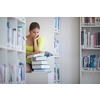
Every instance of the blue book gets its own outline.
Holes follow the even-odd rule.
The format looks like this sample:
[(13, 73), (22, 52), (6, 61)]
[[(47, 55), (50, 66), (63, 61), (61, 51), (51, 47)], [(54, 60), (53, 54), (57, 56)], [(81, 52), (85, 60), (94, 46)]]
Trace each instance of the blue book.
[(58, 18), (58, 31), (59, 29), (59, 16)]
[(57, 32), (57, 19), (59, 18), (55, 17), (55, 28)]
[(90, 55), (90, 68), (93, 68), (93, 65), (94, 55)]

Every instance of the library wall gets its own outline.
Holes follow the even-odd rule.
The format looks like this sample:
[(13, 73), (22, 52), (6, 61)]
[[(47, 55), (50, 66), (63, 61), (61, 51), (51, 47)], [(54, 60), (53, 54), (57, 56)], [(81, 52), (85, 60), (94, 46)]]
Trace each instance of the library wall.
[(61, 77), (62, 81), (62, 84), (79, 84), (80, 82), (80, 69), (79, 65), (80, 67), (79, 63), (80, 65), (79, 53), (80, 49), (79, 48), (80, 42), (79, 38), (80, 40), (80, 18), (78, 17), (62, 17), (61, 20), (61, 30), (62, 28), (61, 32), (62, 34), (61, 41), (62, 39), (61, 43), (62, 41), (61, 47), (62, 45), (61, 54), (62, 54), (61, 59), (61, 63), (62, 69), (61, 73), (62, 73)]
[[(53, 39), (54, 33), (54, 29), (53, 31), (54, 27), (54, 21), (53, 23), (54, 19), (53, 17), (26, 17), (26, 34), (28, 35), (29, 34), (28, 29), (29, 31), (29, 26), (31, 23), (32, 22), (38, 22), (40, 26), (40, 33), (39, 33), (42, 38), (43, 36), (44, 40), (43, 51), (48, 51), (52, 53), (54, 53), (53, 45), (54, 43), (54, 37)], [(50, 64), (50, 68), (51, 66), (50, 70), (54, 70), (52, 69), (54, 65), (53, 62), (53, 58), (51, 57), (50, 56), (47, 60), (48, 64)]]

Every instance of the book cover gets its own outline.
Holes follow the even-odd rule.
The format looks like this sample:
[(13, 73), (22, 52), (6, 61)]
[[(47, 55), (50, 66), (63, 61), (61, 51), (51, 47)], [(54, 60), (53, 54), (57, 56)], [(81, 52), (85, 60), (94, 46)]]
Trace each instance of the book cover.
[(82, 24), (86, 23), (85, 22), (85, 17), (82, 17)]
[(94, 59), (93, 66), (95, 68), (97, 68), (97, 60), (98, 56), (96, 55), (94, 55)]
[(92, 71), (93, 69), (93, 65), (94, 55), (90, 55), (90, 67)]
[(18, 45), (20, 50), (22, 50), (22, 43), (23, 45), (22, 41), (23, 31), (22, 26), (18, 26), (17, 29), (18, 27)]
[(51, 67), (47, 64), (48, 65), (39, 65), (33, 66), (32, 64), (32, 68), (35, 69), (46, 69)]
[(100, 70), (100, 57), (98, 55), (97, 66), (97, 70)]
[(87, 23), (87, 17), (85, 17), (85, 27)]
[(84, 47), (84, 31), (81, 31), (81, 46)]
[(99, 47), (97, 48), (100, 48), (100, 32), (98, 32), (98, 45)]
[(95, 26), (99, 25), (98, 24), (98, 17), (95, 17)]
[(39, 64), (47, 64), (47, 61), (32, 61), (33, 66), (34, 65)]
[(95, 18), (93, 16), (92, 18), (92, 26), (94, 26), (95, 22)]
[(31, 58), (31, 61), (42, 61), (43, 59), (43, 61), (47, 60), (46, 56), (39, 56), (41, 57), (37, 57)]
[(89, 31), (87, 37), (88, 35), (88, 47), (90, 47), (90, 33)]
[(98, 31), (96, 34), (96, 46), (98, 46)]
[(94, 48), (96, 48), (96, 34), (94, 34)]

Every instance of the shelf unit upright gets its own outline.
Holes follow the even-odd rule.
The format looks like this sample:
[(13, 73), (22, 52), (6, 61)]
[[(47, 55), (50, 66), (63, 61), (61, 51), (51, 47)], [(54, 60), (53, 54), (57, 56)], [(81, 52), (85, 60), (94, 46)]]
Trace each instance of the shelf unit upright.
[[(25, 65), (24, 68), (25, 68), (24, 71), (24, 80), (19, 82), (20, 81), (16, 81), (18, 80), (16, 79), (12, 82), (7, 82), (7, 81), (3, 84), (23, 84), (27, 83), (25, 82), (26, 78), (25, 80), (26, 65), (26, 48), (25, 50), (26, 46), (24, 49), (20, 50), (16, 48), (11, 47), (13, 48), (7, 46), (7, 34), (8, 36), (7, 31), (7, 22), (9, 22), (9, 24), (10, 28), (14, 29), (12, 28), (16, 29), (17, 32), (17, 26), (22, 26), (23, 28), (23, 35), (26, 39), (26, 20), (25, 16), (23, 21), (21, 18), (17, 17), (0, 17), (0, 64), (5, 64), (6, 66), (7, 67), (8, 67), (8, 63), (11, 64), (15, 64), (16, 66), (16, 74), (17, 72), (18, 62), (17, 62), (19, 58), (19, 62), (23, 63)], [(16, 75), (15, 79), (16, 77), (17, 79), (17, 73)], [(8, 73), (7, 75), (9, 75)], [(25, 43), (26, 45), (26, 42)]]
[(100, 84), (100, 71), (95, 70), (97, 69), (91, 70), (84, 70), (84, 68), (82, 66), (82, 57), (84, 57), (86, 55), (94, 55), (95, 54), (100, 55), (100, 48), (88, 47), (83, 47), (82, 49), (81, 42), (81, 31), (85, 31), (83, 30), (86, 29), (88, 33), (89, 31), (91, 35), (95, 34), (96, 32), (100, 32), (100, 25), (96, 26), (94, 23), (94, 25), (90, 24), (92, 25), (86, 25), (83, 23), (82, 22), (82, 17), (80, 17), (80, 84)]
[[(54, 38), (56, 38), (56, 42), (57, 42), (57, 39), (59, 43), (59, 47), (58, 48), (59, 48), (59, 54), (55, 54), (55, 50), (54, 50), (54, 56), (53, 56), (54, 57), (54, 68), (53, 68), (53, 72), (54, 72), (54, 84), (60, 84), (61, 83), (61, 52), (60, 52), (61, 50), (60, 50), (60, 47), (61, 47), (61, 18), (60, 17), (54, 17)], [(57, 25), (59, 25), (59, 26), (56, 26), (56, 28), (55, 28), (55, 18), (57, 18), (57, 20), (59, 20), (59, 22), (57, 21)], [(54, 44), (54, 47), (55, 47), (55, 44)], [(55, 65), (56, 62), (56, 65)], [(57, 70), (59, 70), (57, 71)], [(59, 27), (59, 28), (58, 27)], [(55, 41), (55, 40), (54, 41)], [(59, 76), (58, 76), (59, 75)]]

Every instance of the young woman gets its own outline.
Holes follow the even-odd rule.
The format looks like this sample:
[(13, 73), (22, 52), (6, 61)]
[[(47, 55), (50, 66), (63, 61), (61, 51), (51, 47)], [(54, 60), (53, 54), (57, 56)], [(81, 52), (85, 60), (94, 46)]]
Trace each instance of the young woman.
[(31, 33), (27, 36), (25, 37), (27, 38), (26, 45), (26, 72), (31, 72), (32, 70), (32, 68), (31, 59), (27, 59), (27, 56), (40, 53), (42, 51), (43, 43), (44, 41), (42, 37), (39, 37), (39, 33), (40, 27), (38, 23), (36, 22), (32, 22), (30, 25), (29, 29), (29, 33)]

